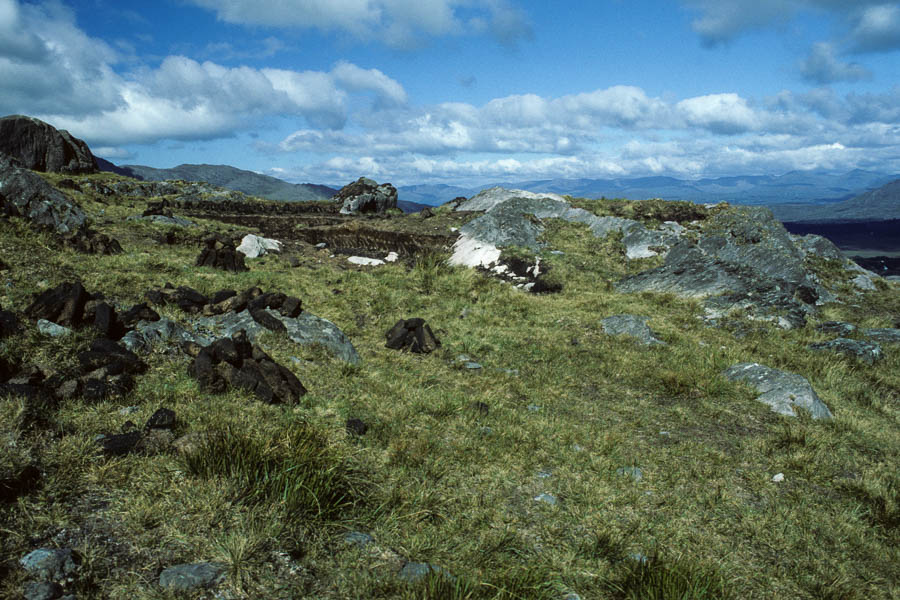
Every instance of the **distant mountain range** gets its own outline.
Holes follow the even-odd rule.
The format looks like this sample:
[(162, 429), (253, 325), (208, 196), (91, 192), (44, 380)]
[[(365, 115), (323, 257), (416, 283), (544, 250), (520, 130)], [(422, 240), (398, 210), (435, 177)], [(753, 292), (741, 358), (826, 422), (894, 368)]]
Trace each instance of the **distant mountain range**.
[(203, 181), (214, 185), (273, 200), (288, 202), (301, 202), (326, 200), (331, 198), (338, 190), (327, 186), (307, 183), (294, 184), (269, 176), (225, 165), (185, 164), (169, 169), (161, 169), (138, 165), (117, 166), (107, 161), (102, 161), (99, 169), (150, 181), (180, 180), (193, 181)]
[(549, 192), (587, 198), (626, 198), (634, 200), (653, 198), (710, 203), (725, 201), (734, 204), (766, 205), (771, 206), (789, 203), (803, 204), (837, 202), (855, 197), (861, 193), (882, 186), (899, 176), (861, 170), (855, 170), (842, 174), (819, 171), (794, 171), (778, 176), (740, 176), (686, 180), (669, 177), (657, 177), (606, 179), (557, 179), (495, 184), (473, 187), (463, 187), (444, 185), (416, 185), (397, 188), (402, 199), (423, 204), (438, 205), (460, 196), (470, 197), (482, 190), (496, 185), (535, 192)]
[(900, 219), (900, 178), (878, 188), (842, 202), (818, 205), (787, 204), (770, 206), (776, 217), (784, 222), (809, 223), (879, 221)]

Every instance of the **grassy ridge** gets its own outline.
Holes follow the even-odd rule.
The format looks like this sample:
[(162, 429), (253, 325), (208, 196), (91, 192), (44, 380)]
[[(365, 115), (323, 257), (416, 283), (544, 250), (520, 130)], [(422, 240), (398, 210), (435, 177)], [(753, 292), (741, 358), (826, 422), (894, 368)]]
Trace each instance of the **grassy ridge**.
[[(615, 293), (610, 283), (659, 260), (625, 261), (616, 239), (596, 240), (575, 224), (553, 224), (545, 237), (562, 254), (545, 256), (566, 286), (560, 295), (532, 296), (467, 269), (446, 267), (438, 255), (375, 269), (345, 270), (309, 249), (308, 266), (292, 269), (283, 256), (249, 260), (250, 272), (233, 274), (191, 267), (199, 250), (193, 245), (163, 246), (154, 241), (166, 228), (123, 220), (144, 208), (141, 200), (100, 202), (78, 196), (99, 229), (118, 238), (127, 252), (113, 257), (87, 257), (63, 249), (14, 220), (0, 223), (0, 251), (12, 270), (3, 274), (2, 307), (22, 310), (33, 293), (74, 277), (127, 307), (166, 281), (207, 292), (256, 286), (300, 296), (306, 310), (335, 322), (353, 341), (364, 361), (352, 367), (272, 333), (263, 344), (275, 360), (292, 368), (309, 392), (296, 407), (266, 406), (240, 391), (208, 396), (186, 374), (187, 360), (160, 353), (149, 356), (150, 369), (128, 396), (94, 404), (72, 400), (53, 410), (10, 398), (0, 400), (0, 438), (5, 447), (3, 468), (36, 463), (46, 473), (38, 490), (0, 509), (1, 597), (20, 593), (25, 577), (14, 561), (40, 545), (73, 547), (85, 557), (78, 598), (169, 598), (155, 583), (160, 569), (182, 562), (217, 560), (228, 564), (227, 592), (237, 598), (562, 598), (568, 590), (587, 598), (897, 598), (900, 437), (900, 348), (886, 347), (886, 359), (873, 368), (804, 348), (826, 337), (812, 328), (788, 331), (748, 322), (744, 338), (702, 325), (699, 304), (668, 295)], [(754, 400), (752, 391), (719, 376), (727, 365), (750, 360), (805, 375), (835, 415), (834, 422), (782, 418)], [(120, 429), (126, 418), (140, 424), (162, 405), (176, 410), (179, 434), (197, 433), (203, 449), (193, 463), (174, 452), (109, 459), (99, 456), (93, 436)], [(3, 342), (1, 353), (57, 369), (91, 341), (88, 332), (53, 342), (30, 331)], [(889, 326), (900, 312), (897, 289), (884, 288), (825, 309), (821, 319), (844, 318), (864, 326)], [(431, 356), (401, 354), (384, 347), (384, 334), (398, 318), (424, 316), (444, 345)], [(648, 348), (603, 334), (600, 319), (619, 313), (643, 314), (667, 346)], [(405, 559), (439, 565), (456, 576), (407, 584), (395, 576)], [(377, 543), (360, 549), (341, 540), (349, 529), (369, 532)], [(345, 433), (344, 421), (361, 417), (371, 429), (359, 439)], [(624, 212), (627, 205), (583, 202), (597, 213)], [(467, 370), (457, 357), (464, 353), (484, 368)], [(556, 505), (534, 500), (542, 493), (553, 494)], [(627, 210), (663, 220), (658, 210)], [(640, 482), (619, 469), (640, 468)], [(139, 409), (126, 417), (118, 411), (128, 405)]]

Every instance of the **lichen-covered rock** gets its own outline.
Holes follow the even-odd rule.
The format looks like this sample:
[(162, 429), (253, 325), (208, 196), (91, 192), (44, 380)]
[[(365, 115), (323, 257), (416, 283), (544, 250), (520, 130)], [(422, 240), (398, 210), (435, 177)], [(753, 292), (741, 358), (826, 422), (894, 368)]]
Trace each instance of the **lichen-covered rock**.
[(362, 177), (356, 181), (345, 186), (334, 195), (333, 200), (341, 203), (340, 214), (371, 213), (384, 214), (389, 208), (396, 208), (398, 195), (395, 187), (389, 183), (379, 184), (373, 180)]
[(810, 350), (822, 352), (825, 351), (834, 352), (870, 365), (883, 358), (881, 347), (877, 343), (845, 338), (838, 338), (836, 339), (824, 342), (813, 343), (808, 346)]
[(650, 319), (647, 317), (623, 314), (625, 315), (616, 315), (602, 319), (601, 324), (605, 334), (614, 336), (625, 335), (636, 339), (641, 343), (645, 345), (664, 345), (666, 343), (656, 338), (654, 334), (646, 323)]
[(786, 416), (796, 416), (795, 406), (809, 411), (813, 419), (832, 419), (832, 413), (819, 398), (807, 379), (800, 375), (771, 368), (755, 363), (740, 363), (728, 368), (723, 374), (728, 380), (744, 382), (757, 390), (761, 395), (756, 399), (770, 406), (773, 411)]
[(202, 563), (174, 565), (163, 570), (159, 577), (159, 585), (163, 588), (171, 589), (176, 591), (183, 592), (199, 588), (207, 588), (212, 587), (224, 579), (227, 569), (224, 564), (204, 562)]
[(79, 231), (85, 224), (86, 216), (82, 209), (61, 192), (48, 184), (42, 177), (22, 167), (13, 159), (0, 153), (0, 213), (23, 217), (37, 227), (46, 228), (60, 234), (69, 234)]

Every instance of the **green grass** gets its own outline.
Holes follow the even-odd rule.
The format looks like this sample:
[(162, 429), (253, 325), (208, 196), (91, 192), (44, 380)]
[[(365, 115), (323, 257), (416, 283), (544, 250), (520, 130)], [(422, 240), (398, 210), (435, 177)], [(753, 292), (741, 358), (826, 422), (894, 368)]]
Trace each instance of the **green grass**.
[[(26, 579), (16, 561), (37, 546), (72, 547), (85, 556), (85, 575), (74, 585), (79, 598), (171, 598), (155, 584), (161, 569), (182, 562), (221, 561), (229, 567), (223, 589), (233, 598), (562, 598), (572, 590), (584, 598), (898, 598), (898, 478), (900, 459), (900, 347), (884, 346), (885, 359), (874, 367), (805, 350), (809, 343), (829, 338), (812, 327), (789, 331), (735, 317), (749, 330), (743, 338), (703, 325), (701, 304), (663, 294), (617, 294), (612, 285), (619, 278), (659, 264), (659, 258), (625, 261), (619, 238), (594, 239), (582, 225), (546, 222), (545, 243), (564, 254), (538, 253), (565, 285), (561, 293), (534, 297), (468, 269), (448, 267), (441, 253), (420, 255), (409, 264), (352, 269), (341, 258), (296, 246), (309, 266), (291, 268), (283, 256), (247, 261), (250, 271), (234, 274), (192, 266), (200, 247), (190, 244), (164, 246), (155, 241), (166, 228), (122, 220), (143, 210), (142, 200), (76, 194), (100, 230), (121, 240), (125, 253), (110, 257), (80, 256), (14, 219), (0, 222), (0, 251), (11, 269), (0, 273), (0, 306), (22, 311), (34, 293), (75, 277), (124, 308), (141, 301), (146, 290), (169, 282), (208, 292), (257, 286), (301, 297), (305, 310), (335, 322), (363, 357), (359, 366), (347, 366), (320, 349), (297, 346), (281, 335), (269, 334), (261, 341), (274, 360), (291, 368), (309, 391), (297, 406), (267, 406), (239, 389), (208, 396), (186, 373), (188, 359), (159, 352), (146, 356), (150, 368), (127, 396), (90, 404), (76, 399), (53, 407), (0, 398), (0, 474), (35, 464), (43, 471), (37, 489), (0, 508), (0, 597), (18, 597)], [(755, 401), (753, 391), (719, 375), (732, 363), (754, 361), (805, 375), (836, 417), (833, 422), (783, 418)], [(93, 440), (98, 433), (119, 431), (127, 419), (140, 425), (161, 405), (177, 412), (176, 436), (195, 435), (197, 452), (103, 458)], [(30, 330), (0, 342), (0, 354), (50, 370), (68, 369), (91, 333), (50, 341)], [(900, 312), (897, 287), (854, 296), (843, 304), (825, 306), (818, 320), (846, 319), (865, 327), (889, 326)], [(404, 354), (384, 348), (384, 334), (399, 318), (424, 317), (443, 344), (431, 356)], [(702, 219), (690, 206), (578, 200), (593, 211), (652, 221)], [(648, 348), (602, 333), (601, 319), (622, 312), (643, 315), (666, 346)], [(395, 576), (405, 560), (441, 565), (456, 578), (432, 576), (410, 585)], [(435, 218), (392, 217), (383, 227), (445, 226)], [(341, 538), (351, 529), (370, 533), (376, 544), (357, 549)], [(362, 418), (370, 427), (362, 438), (346, 433), (347, 418)], [(844, 284), (833, 266), (819, 265), (825, 283)], [(483, 365), (480, 371), (465, 370), (456, 359), (462, 353)], [(623, 467), (641, 468), (641, 482), (617, 473)], [(533, 500), (543, 492), (558, 498), (556, 506)], [(174, 307), (159, 311), (172, 318), (186, 318)], [(210, 220), (203, 227), (228, 229)]]

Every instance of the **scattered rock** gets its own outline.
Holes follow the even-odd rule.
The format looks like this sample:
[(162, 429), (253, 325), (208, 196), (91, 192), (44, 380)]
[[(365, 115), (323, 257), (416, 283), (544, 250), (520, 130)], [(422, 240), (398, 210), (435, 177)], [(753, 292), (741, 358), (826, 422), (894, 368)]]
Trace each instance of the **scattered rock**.
[(420, 581), (430, 574), (433, 574), (445, 577), (451, 580), (455, 580), (455, 577), (447, 570), (439, 566), (427, 563), (408, 562), (404, 564), (399, 573), (399, 578), (407, 582), (414, 583)]
[(212, 235), (206, 237), (203, 241), (205, 246), (195, 262), (195, 266), (205, 266), (222, 269), (228, 271), (239, 272), (249, 270), (244, 262), (244, 255), (238, 252), (235, 247), (234, 243), (220, 236)]
[(373, 180), (361, 176), (357, 181), (345, 186), (334, 195), (333, 200), (343, 203), (340, 210), (341, 214), (370, 213), (384, 214), (388, 209), (397, 207), (397, 190), (390, 183), (379, 184)]
[(176, 415), (174, 411), (165, 407), (161, 407), (154, 412), (145, 424), (144, 428), (145, 430), (154, 429), (174, 429), (176, 422)]
[(64, 244), (69, 247), (79, 252), (87, 254), (104, 255), (113, 255), (122, 253), (123, 249), (117, 240), (106, 235), (89, 229), (84, 228), (74, 234), (64, 238)]
[(345, 534), (343, 538), (346, 543), (354, 545), (361, 549), (364, 548), (375, 541), (373, 537), (367, 533), (356, 531), (352, 531)]
[(30, 582), (25, 584), (24, 595), (25, 600), (56, 600), (62, 598), (64, 591), (62, 587), (58, 583), (52, 582)]
[(244, 331), (239, 331), (229, 338), (222, 338), (203, 348), (190, 365), (189, 373), (200, 382), (201, 389), (215, 393), (220, 393), (230, 386), (250, 391), (263, 401), (271, 404), (278, 403), (294, 404), (306, 393), (306, 389), (291, 371), (275, 362), (256, 345), (252, 345)]
[(49, 337), (59, 337), (71, 334), (73, 330), (63, 327), (45, 319), (38, 319), (37, 324), (37, 328), (40, 333)]
[(547, 493), (542, 493), (534, 498), (534, 501), (548, 504), (554, 507), (558, 503), (558, 499), (554, 495)]
[(761, 395), (756, 399), (770, 406), (773, 411), (786, 416), (796, 416), (796, 407), (800, 407), (809, 411), (813, 419), (833, 419), (832, 414), (828, 408), (819, 398), (807, 380), (800, 375), (774, 369), (755, 363), (740, 363), (728, 368), (723, 374), (730, 381), (741, 381), (756, 389)]
[(356, 256), (351, 256), (346, 259), (350, 263), (362, 266), (379, 266), (385, 264), (384, 260), (366, 257)]
[(783, 482), (785, 479), (785, 477), (783, 473), (778, 473), (772, 477), (771, 481), (777, 483)]
[(33, 578), (43, 581), (52, 581), (56, 582), (63, 581), (77, 572), (80, 568), (81, 558), (71, 549), (42, 549), (32, 551), (19, 560), (21, 565)]
[(406, 350), (416, 353), (430, 353), (440, 346), (440, 342), (433, 334), (430, 327), (420, 318), (411, 318), (406, 320), (400, 319), (386, 334), (387, 341), (386, 347), (398, 350)]
[(362, 436), (366, 434), (368, 430), (368, 426), (365, 422), (360, 419), (356, 418), (352, 418), (347, 420), (346, 425), (347, 432), (351, 434), (358, 436)]
[(850, 358), (853, 358), (870, 365), (881, 359), (883, 357), (881, 348), (877, 343), (843, 338), (837, 338), (837, 339), (825, 342), (813, 343), (807, 347), (814, 351), (830, 351), (839, 353)]
[(247, 234), (242, 239), (240, 245), (236, 248), (237, 252), (244, 254), (247, 258), (256, 258), (264, 255), (270, 252), (275, 253), (281, 253), (282, 242), (272, 239), (262, 237), (251, 234)]
[(617, 474), (621, 476), (628, 476), (632, 478), (636, 483), (642, 480), (643, 476), (642, 470), (637, 467), (622, 467), (617, 469)]
[(900, 344), (900, 328), (868, 328), (862, 330), (862, 334), (869, 339), (873, 340), (882, 344)]
[(163, 349), (167, 351), (185, 351), (190, 345), (204, 346), (209, 344), (211, 340), (203, 336), (192, 333), (177, 323), (168, 319), (159, 319), (155, 321), (140, 321), (134, 325), (135, 329), (127, 333), (120, 341), (123, 347), (132, 352), (145, 354), (151, 352), (154, 348)]
[(665, 345), (665, 342), (657, 339), (652, 331), (646, 324), (649, 318), (640, 316), (624, 314), (605, 318), (601, 322), (604, 332), (608, 335), (624, 335), (635, 338), (641, 343), (645, 345)]
[(845, 337), (853, 334), (858, 329), (855, 325), (848, 323), (836, 321), (830, 321), (817, 324), (816, 330), (831, 334), (836, 334), (842, 337)]
[(181, 564), (164, 569), (159, 576), (159, 585), (164, 588), (180, 591), (187, 591), (198, 588), (209, 588), (215, 586), (224, 579), (227, 569), (225, 564), (204, 562), (192, 564)]
[(43, 319), (62, 326), (71, 327), (77, 327), (83, 324), (85, 303), (91, 298), (80, 282), (67, 282), (37, 295), (33, 302), (25, 309), (25, 314), (29, 317), (36, 320)]
[(97, 440), (100, 445), (103, 452), (109, 456), (122, 456), (137, 450), (143, 435), (141, 431), (135, 430), (124, 433), (116, 434), (103, 434), (98, 436)]
[(864, 274), (860, 274), (853, 278), (850, 283), (860, 290), (865, 291), (873, 291), (877, 290), (877, 288), (872, 277), (868, 276)]
[(40, 470), (35, 465), (28, 465), (12, 473), (0, 475), (0, 502), (5, 503), (13, 502), (20, 496), (26, 495), (35, 489), (41, 478)]

